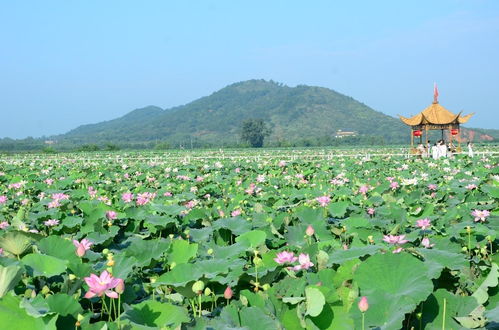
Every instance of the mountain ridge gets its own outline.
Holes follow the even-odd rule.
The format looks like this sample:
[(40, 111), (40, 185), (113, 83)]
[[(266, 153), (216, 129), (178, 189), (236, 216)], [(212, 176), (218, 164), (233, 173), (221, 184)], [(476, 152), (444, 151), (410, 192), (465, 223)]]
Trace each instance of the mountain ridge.
[[(305, 140), (321, 140), (325, 143), (333, 138), (338, 130), (352, 131), (361, 136), (380, 137), (379, 141), (390, 143), (407, 143), (409, 136), (409, 128), (398, 119), (373, 109), (351, 97), (325, 87), (301, 85), (290, 87), (278, 82), (254, 79), (235, 83), (186, 104), (165, 109), (156, 106), (152, 106), (136, 109), (116, 119), (92, 124), (82, 125), (64, 134), (53, 137), (54, 139), (78, 144), (107, 142), (120, 144), (157, 141), (166, 141), (172, 144), (183, 144), (194, 141), (198, 145), (239, 144), (239, 132), (242, 121), (251, 118), (260, 118), (267, 122), (273, 131), (266, 141), (271, 145), (281, 145), (286, 142)], [(496, 138), (498, 130), (486, 130)], [(479, 131), (479, 136), (486, 134)]]

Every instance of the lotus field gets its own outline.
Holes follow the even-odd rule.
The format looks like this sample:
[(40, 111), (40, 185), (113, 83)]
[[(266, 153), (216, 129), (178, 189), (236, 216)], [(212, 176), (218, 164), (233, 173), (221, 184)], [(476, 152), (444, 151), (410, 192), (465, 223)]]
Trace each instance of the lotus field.
[(460, 155), (452, 159), (422, 159), (372, 152), (371, 156), (309, 157), (315, 151), (250, 151), (247, 157), (228, 156), (220, 152), (178, 154), (174, 156), (154, 154), (112, 154), (48, 156), (21, 156), (0, 158), (0, 323), (4, 329), (323, 329), (440, 329), (497, 328), (499, 324), (497, 230), (499, 226), (499, 160), (494, 154)]

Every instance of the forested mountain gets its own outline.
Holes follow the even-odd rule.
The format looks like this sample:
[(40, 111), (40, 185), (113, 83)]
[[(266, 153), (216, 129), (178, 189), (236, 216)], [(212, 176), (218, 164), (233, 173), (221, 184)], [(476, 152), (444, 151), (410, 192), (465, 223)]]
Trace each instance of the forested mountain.
[(165, 110), (155, 107), (149, 107), (135, 110), (121, 118), (96, 124), (81, 126), (57, 138), (61, 140), (68, 140), (75, 143), (98, 143), (104, 141), (117, 142), (130, 142), (158, 140), (175, 143), (192, 141), (210, 143), (232, 143), (237, 142), (242, 121), (249, 118), (262, 118), (272, 129), (272, 135), (267, 139), (268, 143), (275, 143), (308, 139), (333, 138), (338, 130), (353, 131), (360, 135), (383, 137), (387, 143), (407, 140), (407, 128), (397, 119), (376, 111), (350, 97), (341, 94), (326, 88), (300, 85), (294, 88), (270, 81), (258, 80), (251, 80), (230, 85), (212, 94), (185, 105)]
[[(374, 144), (409, 143), (409, 128), (398, 119), (374, 110), (350, 97), (327, 88), (302, 85), (290, 87), (272, 81), (258, 80), (250, 80), (230, 85), (212, 94), (182, 106), (167, 109), (151, 106), (134, 110), (120, 118), (95, 124), (83, 125), (62, 135), (43, 138), (55, 141), (56, 145), (67, 147), (85, 144), (114, 144), (124, 147), (150, 147), (162, 142), (171, 146), (229, 146), (241, 145), (240, 136), (242, 122), (249, 118), (263, 119), (270, 128), (272, 133), (265, 141), (265, 145), (279, 146), (335, 145), (347, 141), (351, 143)], [(475, 141), (487, 141), (499, 139), (499, 130), (475, 129)], [(22, 144), (24, 140), (17, 141), (5, 139), (0, 141), (0, 148)], [(356, 136), (341, 139), (336, 137), (338, 130), (355, 132)], [(467, 136), (470, 129), (463, 129), (463, 135)], [(440, 132), (434, 132), (433, 137), (437, 136)], [(34, 139), (40, 145), (43, 141)]]

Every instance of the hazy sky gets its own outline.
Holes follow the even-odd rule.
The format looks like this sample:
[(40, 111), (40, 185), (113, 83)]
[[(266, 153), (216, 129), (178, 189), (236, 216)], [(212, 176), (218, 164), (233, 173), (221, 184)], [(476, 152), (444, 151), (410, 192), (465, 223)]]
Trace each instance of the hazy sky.
[(217, 1), (49, 1), (1, 1), (0, 6), (0, 136), (19, 138), (63, 133), (82, 124), (114, 119), (136, 108), (153, 105), (165, 108), (187, 103), (237, 81), (265, 78), (293, 86), (300, 84), (324, 86), (353, 97), (379, 111), (392, 115), (414, 115), (432, 102), (434, 80), (438, 83), (441, 104), (453, 111), (477, 112), (468, 125), (472, 127), (499, 128), (499, 0), (339, 1), (241, 1), (237, 0)]

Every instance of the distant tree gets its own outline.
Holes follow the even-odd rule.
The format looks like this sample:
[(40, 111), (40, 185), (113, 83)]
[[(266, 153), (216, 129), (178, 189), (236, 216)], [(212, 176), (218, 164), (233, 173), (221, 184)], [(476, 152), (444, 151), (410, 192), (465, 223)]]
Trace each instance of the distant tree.
[(248, 119), (242, 122), (241, 138), (243, 141), (247, 141), (252, 147), (258, 148), (263, 146), (264, 138), (269, 135), (270, 135), (271, 131), (267, 126), (265, 122), (261, 119)]
[(115, 151), (120, 150), (120, 147), (118, 145), (111, 143), (107, 143), (105, 146), (104, 150), (109, 151)]
[(154, 149), (159, 150), (163, 150), (172, 149), (171, 144), (165, 141), (161, 142), (158, 142), (154, 147)]
[(81, 145), (78, 149), (78, 151), (87, 152), (98, 151), (100, 149), (98, 145), (92, 144), (83, 144), (85, 145)]

